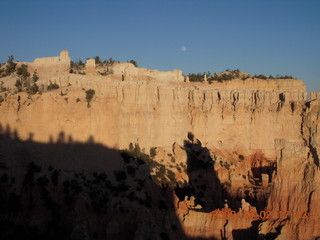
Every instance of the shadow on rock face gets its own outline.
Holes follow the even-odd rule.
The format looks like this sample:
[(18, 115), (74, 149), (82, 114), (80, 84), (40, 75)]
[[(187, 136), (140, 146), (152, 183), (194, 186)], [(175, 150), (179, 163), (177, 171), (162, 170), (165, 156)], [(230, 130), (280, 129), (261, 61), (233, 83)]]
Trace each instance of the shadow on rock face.
[[(172, 188), (165, 188), (158, 185), (152, 180), (149, 164), (155, 164), (149, 156), (140, 152), (121, 151), (109, 148), (94, 142), (94, 138), (90, 137), (86, 143), (75, 142), (70, 135), (67, 139), (63, 132), (59, 133), (56, 143), (52, 137), (50, 143), (38, 143), (33, 141), (31, 136), (27, 141), (20, 141), (17, 131), (11, 131), (9, 127), (0, 127), (0, 239), (136, 239), (206, 239), (204, 238), (193, 238), (186, 236), (174, 206), (175, 193)], [(200, 168), (196, 170), (198, 163), (193, 164), (199, 144), (187, 143), (189, 165), (187, 173), (194, 177), (193, 171), (201, 172), (207, 163), (200, 163)], [(215, 195), (209, 191), (205, 192), (212, 195), (199, 198), (207, 204), (207, 211), (221, 204), (220, 195)], [(216, 181), (214, 173), (203, 173), (204, 181)], [(208, 198), (219, 198), (212, 201)], [(202, 151), (204, 155), (209, 154)]]

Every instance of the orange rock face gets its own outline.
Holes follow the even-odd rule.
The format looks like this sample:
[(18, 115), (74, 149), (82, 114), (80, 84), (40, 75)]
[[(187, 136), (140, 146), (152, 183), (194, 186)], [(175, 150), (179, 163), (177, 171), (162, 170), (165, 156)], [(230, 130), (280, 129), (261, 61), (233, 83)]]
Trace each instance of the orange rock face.
[[(16, 140), (16, 150), (7, 150), (13, 154), (22, 148), (20, 144), (30, 146), (38, 154), (40, 163), (47, 164), (41, 157), (48, 160), (67, 172), (80, 170), (103, 171), (112, 175), (112, 170), (136, 168), (137, 155), (132, 163), (123, 163), (117, 150), (139, 145), (139, 152), (152, 155), (151, 165), (143, 164), (134, 170), (146, 177), (144, 188), (145, 193), (138, 193), (141, 202), (147, 206), (151, 203), (159, 208), (155, 211), (134, 204), (128, 203), (133, 212), (109, 210), (101, 226), (95, 217), (90, 226), (97, 224), (111, 238), (127, 239), (123, 228), (134, 229), (135, 239), (158, 238), (161, 231), (174, 239), (280, 239), (305, 240), (320, 237), (320, 176), (319, 171), (320, 134), (318, 130), (320, 109), (319, 93), (312, 93), (309, 101), (302, 81), (297, 79), (254, 79), (195, 83), (184, 78), (181, 71), (163, 72), (134, 67), (132, 63), (117, 63), (112, 66), (113, 73), (103, 76), (97, 73), (104, 67), (96, 66), (93, 59), (87, 60), (86, 75), (69, 74), (70, 59), (64, 50), (59, 57), (37, 59), (28, 65), (30, 71), (38, 70), (40, 78), (38, 83), (45, 86), (50, 81), (59, 83), (60, 89), (30, 95), (25, 92), (15, 93), (12, 89), (1, 96), (4, 100), (0, 104), (0, 133), (12, 132), (6, 136)], [(85, 208), (87, 199), (82, 196), (77, 199), (75, 208), (81, 218), (87, 214), (91, 216)], [(53, 148), (60, 145), (64, 147), (60, 154), (42, 152), (47, 145)], [(15, 76), (4, 77), (4, 86), (14, 88)], [(128, 177), (133, 189), (139, 188), (142, 179)], [(78, 153), (73, 155), (70, 146), (76, 142), (82, 144)], [(86, 93), (87, 89), (94, 89), (95, 93), (89, 105)], [(112, 161), (106, 162), (103, 157), (110, 151), (104, 148), (112, 148)], [(93, 148), (98, 144), (97, 150), (87, 156), (82, 148)], [(20, 164), (19, 157), (12, 157), (10, 168)], [(116, 197), (111, 201), (115, 205), (126, 200)], [(129, 196), (132, 200), (136, 190)], [(8, 139), (6, 146), (12, 144)]]

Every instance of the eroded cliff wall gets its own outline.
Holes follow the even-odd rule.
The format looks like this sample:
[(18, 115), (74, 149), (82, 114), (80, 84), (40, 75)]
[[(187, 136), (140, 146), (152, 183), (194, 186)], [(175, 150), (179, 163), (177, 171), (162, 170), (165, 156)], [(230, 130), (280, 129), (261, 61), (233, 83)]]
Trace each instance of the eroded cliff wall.
[(260, 225), (260, 234), (266, 236), (273, 236), (278, 237), (275, 239), (283, 240), (288, 239), (297, 240), (318, 239), (320, 236), (320, 216), (319, 212), (320, 204), (320, 191), (319, 148), (319, 134), (318, 130), (320, 110), (320, 105), (319, 98), (308, 103), (303, 114), (302, 133), (302, 139), (299, 141), (287, 141), (283, 139), (279, 139), (275, 141), (275, 146), (277, 153), (277, 169), (274, 175), (274, 181), (272, 185), (272, 189), (266, 209), (272, 212), (269, 220)]
[[(95, 141), (111, 147), (126, 148), (130, 142), (137, 143), (148, 151), (150, 147), (163, 147), (167, 149), (171, 148), (172, 143), (177, 142), (182, 146), (188, 132), (191, 132), (209, 148), (216, 148), (227, 151), (236, 151), (240, 154), (249, 155), (261, 150), (267, 158), (275, 159), (274, 140), (278, 138), (283, 138), (289, 140), (296, 140), (300, 138), (301, 112), (304, 105), (306, 96), (304, 84), (299, 80), (290, 79), (292, 85), (299, 85), (291, 88), (286, 85), (288, 80), (284, 81), (279, 80), (277, 89), (271, 90), (276, 82), (262, 80), (255, 82), (235, 81), (236, 88), (230, 88), (232, 81), (224, 84), (206, 84), (178, 83), (166, 84), (159, 82), (121, 82), (108, 79), (69, 75), (64, 81), (65, 86), (57, 90), (29, 96), (25, 93), (20, 93), (9, 96), (0, 106), (0, 123), (13, 129), (17, 129), (23, 139), (27, 139), (31, 132), (34, 141), (47, 142), (51, 139), (56, 139), (59, 132), (64, 132), (65, 136), (72, 136), (74, 140), (84, 141), (93, 135)], [(90, 108), (87, 107), (85, 90), (93, 88), (96, 92)]]

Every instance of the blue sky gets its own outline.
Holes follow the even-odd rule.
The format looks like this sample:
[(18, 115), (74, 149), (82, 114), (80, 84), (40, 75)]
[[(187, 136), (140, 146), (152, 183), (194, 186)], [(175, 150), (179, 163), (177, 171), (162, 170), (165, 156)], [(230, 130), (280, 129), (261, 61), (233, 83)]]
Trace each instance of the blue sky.
[(316, 0), (183, 0), (103, 0), (78, 1), (70, 0), (61, 1), (37, 0), (2, 0), (0, 4), (0, 23), (1, 28), (0, 43), (0, 61), (5, 62), (12, 53), (18, 61), (32, 61), (37, 57), (57, 56), (62, 49), (68, 49), (72, 59), (84, 59), (98, 55), (103, 59), (113, 58), (122, 61), (135, 59), (141, 67), (166, 71), (180, 68), (186, 74), (190, 72), (221, 72), (228, 68), (232, 69), (237, 68), (245, 72), (253, 74), (291, 75), (305, 81), (309, 91), (320, 91), (320, 1)]

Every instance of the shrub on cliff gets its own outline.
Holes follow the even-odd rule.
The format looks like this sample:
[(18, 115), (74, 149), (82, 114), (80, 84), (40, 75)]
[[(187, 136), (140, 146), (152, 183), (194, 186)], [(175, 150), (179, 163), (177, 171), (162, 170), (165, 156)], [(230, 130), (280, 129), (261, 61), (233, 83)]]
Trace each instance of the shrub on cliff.
[(30, 73), (28, 71), (28, 66), (24, 64), (23, 64), (19, 67), (18, 67), (16, 72), (18, 76), (19, 75), (23, 80), (26, 80), (29, 76), (30, 78)]
[(275, 77), (271, 75), (270, 74), (268, 78), (271, 79), (293, 79), (293, 77), (288, 75), (283, 75), (285, 76), (280, 75), (276, 75)]
[(15, 86), (18, 90), (18, 92), (21, 92), (22, 90), (22, 81), (19, 79), (17, 79), (15, 85)]
[(265, 75), (261, 74), (257, 75), (255, 75), (255, 78), (262, 79), (267, 79), (267, 77)]
[(7, 91), (8, 89), (2, 85), (5, 83), (2, 81), (0, 83), (0, 92)]
[(96, 65), (100, 65), (102, 63), (100, 58), (101, 57), (97, 56), (95, 58), (95, 63)]
[(59, 85), (57, 83), (53, 83), (52, 84), (51, 79), (47, 88), (48, 91), (56, 89), (59, 89)]
[(32, 78), (33, 82), (37, 82), (39, 78), (39, 77), (37, 73), (38, 72), (34, 72)]
[(39, 88), (36, 83), (32, 83), (34, 84), (30, 87), (29, 92), (31, 94), (36, 94), (38, 92)]
[(138, 65), (136, 61), (135, 60), (131, 60), (126, 62), (131, 63), (136, 67), (138, 67)]
[(204, 81), (204, 73), (196, 73), (198, 74), (194, 73), (191, 73), (187, 76), (189, 76), (189, 81), (192, 82), (200, 82)]
[(95, 94), (95, 90), (91, 89), (90, 89), (85, 92), (86, 94), (86, 99), (88, 108), (90, 107), (90, 103), (92, 100)]
[(14, 57), (12, 54), (10, 57), (9, 55), (7, 62), (5, 72), (5, 76), (7, 76), (14, 72), (15, 72), (16, 68), (16, 66), (17, 64), (13, 62), (14, 58)]

